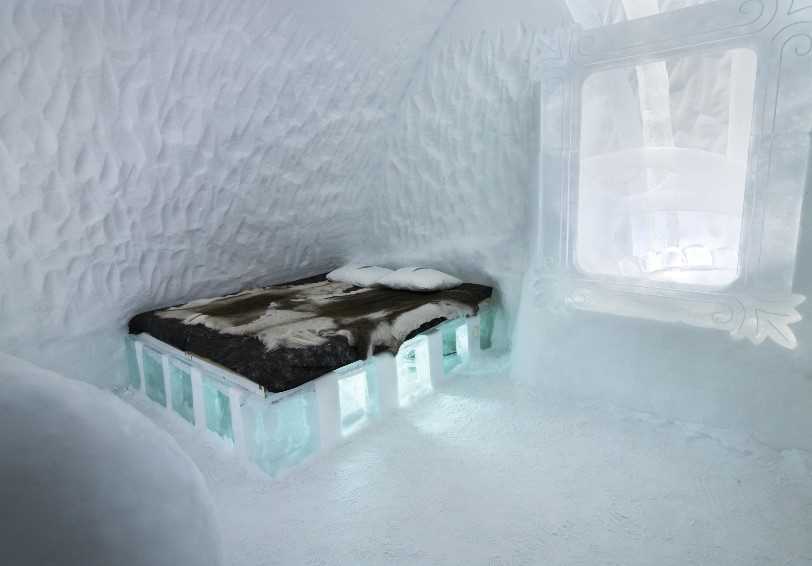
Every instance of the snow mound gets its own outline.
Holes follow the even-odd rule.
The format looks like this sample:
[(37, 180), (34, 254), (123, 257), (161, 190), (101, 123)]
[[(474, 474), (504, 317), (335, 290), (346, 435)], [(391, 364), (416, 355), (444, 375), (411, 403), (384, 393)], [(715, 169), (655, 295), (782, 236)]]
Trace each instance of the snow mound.
[(143, 416), (110, 393), (81, 382), (71, 380), (0, 353), (0, 452), (3, 456), (0, 468), (0, 504), (4, 518), (0, 536), (0, 563), (18, 566), (49, 564), (98, 566), (216, 565), (221, 563), (220, 543), (211, 498), (199, 470), (172, 439)]

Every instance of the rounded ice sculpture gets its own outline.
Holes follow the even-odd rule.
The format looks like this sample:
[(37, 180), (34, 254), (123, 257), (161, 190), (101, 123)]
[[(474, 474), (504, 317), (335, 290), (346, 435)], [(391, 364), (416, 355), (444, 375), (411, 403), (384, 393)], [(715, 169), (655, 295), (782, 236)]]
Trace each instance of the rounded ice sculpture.
[(110, 393), (84, 383), (68, 379), (0, 353), (0, 507), (4, 521), (0, 533), (0, 562), (20, 566), (51, 564), (93, 566), (137, 566), (180, 565), (213, 566), (221, 563), (219, 539), (211, 499), (199, 470), (169, 435)]

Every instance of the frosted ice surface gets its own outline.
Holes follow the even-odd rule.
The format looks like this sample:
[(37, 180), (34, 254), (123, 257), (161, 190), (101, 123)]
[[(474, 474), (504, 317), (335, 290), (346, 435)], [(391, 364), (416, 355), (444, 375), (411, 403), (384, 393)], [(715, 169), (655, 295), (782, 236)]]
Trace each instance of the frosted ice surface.
[(455, 321), (452, 323), (447, 323), (443, 325), (441, 330), (443, 342), (443, 366), (445, 372), (449, 372), (461, 363), (462, 359), (458, 350), (458, 333), (461, 326), (464, 326), (464, 321)]
[(409, 405), (429, 394), (432, 390), (431, 378), (427, 369), (427, 359), (421, 350), (425, 350), (425, 339), (419, 339), (414, 342), (401, 348), (395, 357), (397, 371), (399, 404), (402, 408)]
[(133, 389), (138, 390), (141, 388), (140, 370), (139, 370), (137, 357), (135, 349), (135, 342), (128, 336), (125, 341), (126, 355), (128, 375), (128, 386)]
[(204, 406), (207, 428), (214, 433), (223, 438), (233, 442), (234, 438), (232, 423), (231, 409), (228, 396), (222, 391), (215, 380), (209, 377), (204, 376), (203, 383), (203, 392)]
[[(755, 53), (744, 48), (705, 56), (683, 56), (639, 66), (614, 68), (589, 75), (582, 91), (583, 114), (579, 181), (577, 259), (579, 268), (588, 273), (650, 280), (720, 286), (732, 283), (739, 274), (739, 251), (756, 71)], [(656, 1), (629, 2), (644, 11), (656, 9)], [(605, 107), (613, 107), (613, 113), (605, 113)]]
[(565, 0), (575, 22), (588, 29), (639, 18), (647, 17), (660, 13), (664, 13), (710, 2), (715, 0), (584, 0)]
[(200, 472), (170, 436), (115, 396), (90, 385), (62, 377), (0, 353), (0, 451), (3, 455), (0, 467), (0, 506), (3, 518), (0, 533), (0, 563), (11, 566), (40, 566), (48, 563), (69, 566), (169, 566), (186, 565), (214, 566), (220, 563), (219, 532), (214, 517), (211, 499)]
[(170, 360), (170, 376), (172, 407), (175, 412), (191, 424), (195, 424), (193, 400), (193, 392), (191, 374), (191, 367), (176, 360)]
[(146, 394), (152, 400), (161, 405), (166, 406), (166, 393), (163, 368), (162, 355), (156, 351), (148, 347), (144, 347), (142, 356), (143, 370)]
[(243, 408), (244, 420), (248, 437), (249, 454), (252, 460), (265, 471), (272, 476), (301, 462), (317, 450), (319, 441), (318, 430), (318, 416), (314, 390), (303, 389), (271, 404), (263, 400), (250, 400)]
[(494, 308), (489, 305), (480, 309), (479, 317), (480, 321), (480, 347), (483, 349), (490, 349), (493, 345), (493, 340), (494, 328), (496, 320), (496, 313)]
[(346, 436), (357, 430), (367, 422), (371, 409), (370, 398), (367, 375), (366, 371), (360, 371), (339, 378), (338, 382), (340, 413), (342, 434)]

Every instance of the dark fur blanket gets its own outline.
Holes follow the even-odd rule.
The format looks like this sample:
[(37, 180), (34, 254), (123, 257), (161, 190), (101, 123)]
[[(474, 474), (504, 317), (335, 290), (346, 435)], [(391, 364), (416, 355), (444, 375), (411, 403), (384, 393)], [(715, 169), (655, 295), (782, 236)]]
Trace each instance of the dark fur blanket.
[(396, 353), (403, 342), (443, 321), (476, 314), (479, 303), (491, 296), (492, 288), (474, 284), (465, 284), (455, 289), (430, 293), (354, 287), (348, 284), (330, 282), (321, 276), (288, 284), (248, 290), (233, 295), (196, 301), (184, 305), (140, 314), (130, 321), (130, 332), (135, 334), (144, 332), (179, 349), (212, 361), (257, 383), (273, 393), (289, 390), (328, 372), (382, 351)]

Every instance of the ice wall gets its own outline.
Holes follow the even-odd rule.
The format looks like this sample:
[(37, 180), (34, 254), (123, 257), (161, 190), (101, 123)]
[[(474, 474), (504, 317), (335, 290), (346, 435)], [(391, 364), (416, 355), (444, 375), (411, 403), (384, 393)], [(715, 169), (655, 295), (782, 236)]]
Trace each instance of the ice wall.
[(373, 196), (373, 241), (380, 242), (381, 256), (393, 264), (433, 264), (467, 279), (477, 278), (499, 283), (503, 292), (516, 292), (527, 257), (527, 206), (534, 153), (537, 100), (527, 69), (527, 53), (533, 42), (529, 34), (510, 47), (498, 39), (484, 37), (471, 42), (447, 44), (436, 51), (420, 74), (409, 96), (405, 99), (386, 138), (387, 151), (382, 190)]
[[(352, 257), (438, 264), (477, 280), (491, 280), (504, 271), (516, 297), (525, 254), (521, 235), (535, 119), (524, 59), (531, 32), (516, 40), (519, 21), (553, 28), (569, 20), (561, 4), (513, 0), (496, 7), (485, 0), (304, 2), (253, 0), (12, 0), (0, 4), (0, 199), (0, 274), (0, 348), (96, 383), (115, 384), (122, 365), (120, 341), (125, 322), (134, 312), (257, 283), (272, 283), (318, 272)], [(501, 28), (511, 31), (508, 40), (498, 39)]]
[(539, 95), (537, 85), (532, 81), (530, 67), (540, 49), (545, 30), (569, 24), (569, 14), (561, 5), (515, 0), (497, 5), (481, 0), (462, 3), (439, 32), (406, 90), (385, 137), (386, 156), (376, 188), (372, 190), (372, 242), (377, 244), (375, 258), (395, 264), (430, 264), (439, 266), (468, 279), (494, 283), (508, 315), (504, 323), (509, 326), (516, 309), (528, 256), (530, 209), (537, 165), (539, 126)]
[[(701, 314), (703, 298), (715, 315), (713, 293), (688, 300), (683, 310), (678, 293), (674, 302), (648, 301), (643, 294), (617, 292), (617, 296), (631, 297), (624, 310), (623, 301), (606, 302), (605, 314), (589, 313), (590, 293), (567, 295), (584, 310), (569, 310), (554, 298), (558, 291), (565, 297), (571, 269), (558, 278), (555, 273), (542, 274), (546, 257), (531, 258), (539, 270), (529, 275), (521, 304), (514, 351), (514, 377), (540, 387), (545, 394), (588, 399), (658, 415), (670, 420), (697, 423), (744, 432), (773, 447), (812, 450), (812, 377), (812, 324), (808, 302), (797, 308), (803, 319), (792, 326), (798, 345), (790, 351), (770, 341), (756, 345), (746, 340), (735, 341), (728, 332), (619, 316), (629, 315), (692, 323), (691, 310)], [(752, 293), (758, 307), (750, 307), (751, 326), (779, 331), (795, 314), (758, 303), (761, 294), (778, 293), (770, 284), (792, 278), (786, 261), (793, 251), (797, 215), (801, 217), (799, 245), (792, 292), (812, 297), (812, 213), (807, 200), (801, 212), (793, 199), (804, 187), (808, 199), (812, 185), (812, 118), (809, 85), (801, 79), (812, 61), (809, 17), (811, 5), (787, 2), (776, 6), (777, 13), (797, 22), (782, 21), (772, 33), (780, 40), (784, 67), (760, 66), (758, 90), (775, 89), (775, 99), (755, 108), (753, 136), (733, 143), (742, 130), (728, 127), (728, 96), (720, 89), (718, 63), (709, 59), (688, 57), (684, 66), (668, 69), (674, 79), (690, 87), (672, 112), (678, 138), (692, 147), (712, 148), (721, 155), (740, 155), (745, 144), (761, 149), (770, 141), (770, 171), (753, 182), (759, 196), (768, 191), (775, 200), (794, 203), (783, 209), (771, 201), (758, 220), (778, 235), (775, 246), (763, 248), (756, 273), (748, 272), (763, 288), (751, 282), (724, 291), (741, 295), (743, 305)], [(723, 103), (718, 111), (701, 116), (685, 104), (691, 99)], [(598, 122), (601, 112), (583, 114), (585, 120), (594, 120), (595, 132), (609, 140), (613, 129)], [(693, 167), (691, 172), (704, 174), (697, 187), (710, 182), (709, 168)], [(730, 115), (745, 116), (735, 99), (729, 108)], [(548, 164), (559, 158), (556, 147), (550, 147)], [(557, 234), (559, 226), (551, 221), (549, 233)], [(614, 116), (622, 115), (617, 104), (610, 106)], [(795, 44), (779, 34), (787, 29)], [(732, 90), (740, 97), (745, 91), (740, 85)], [(744, 232), (748, 238), (757, 233), (757, 227)], [(758, 174), (764, 161), (754, 159)], [(592, 288), (608, 289), (605, 280)], [(715, 130), (730, 137), (708, 135)], [(680, 121), (692, 127), (682, 130)], [(561, 188), (545, 186), (544, 191)], [(550, 272), (558, 267), (554, 260)]]
[(367, 201), (365, 180), (379, 155), (377, 141), (408, 78), (451, 2), (425, 2), (407, 7), (359, 0), (338, 10), (331, 2), (93, 0), (14, 0), (0, 3), (0, 274), (0, 348), (99, 383), (112, 383), (120, 364), (120, 339), (125, 321), (136, 311), (210, 293), (228, 291), (250, 283), (279, 281), (329, 268), (365, 241), (360, 218)]

